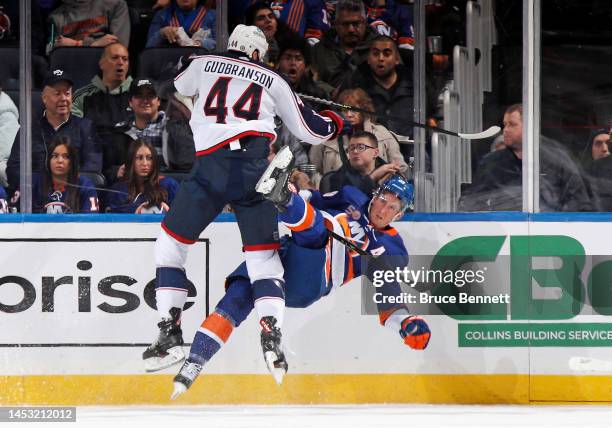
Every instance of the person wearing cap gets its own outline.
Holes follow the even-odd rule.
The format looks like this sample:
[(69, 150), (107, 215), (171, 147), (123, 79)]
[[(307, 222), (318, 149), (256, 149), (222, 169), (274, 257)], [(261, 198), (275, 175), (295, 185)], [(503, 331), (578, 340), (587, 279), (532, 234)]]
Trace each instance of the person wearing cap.
[[(145, 79), (133, 80), (129, 90), (129, 105), (133, 113), (127, 121), (120, 122), (115, 125), (115, 131), (112, 138), (105, 142), (103, 146), (104, 160), (104, 172), (108, 183), (112, 183), (123, 177), (128, 146), (132, 140), (142, 139), (151, 143), (156, 152), (157, 162), (161, 171), (172, 169), (175, 164), (175, 137), (172, 131), (167, 128), (168, 118), (165, 112), (160, 109), (160, 98), (151, 80)], [(195, 158), (195, 150), (192, 137), (189, 141), (180, 140), (180, 144), (186, 144)]]
[[(44, 169), (48, 153), (47, 148), (49, 144), (55, 137), (64, 136), (69, 138), (71, 142), (77, 149), (80, 161), (80, 170), (86, 172), (101, 172), (102, 164), (102, 155), (99, 140), (92, 121), (86, 118), (80, 118), (71, 113), (73, 80), (61, 69), (54, 69), (47, 74), (44, 80), (42, 94), (43, 112), (32, 128), (32, 172), (39, 172)], [(11, 151), (6, 170), (10, 189), (14, 190), (19, 187), (20, 159), (20, 150), (19, 137), (17, 137)]]
[(74, 101), (72, 105), (72, 110), (75, 115), (88, 118), (95, 124), (97, 132), (102, 140), (106, 140), (111, 134), (116, 123), (127, 120), (130, 116), (129, 105), (129, 88), (132, 82), (132, 77), (128, 75), (129, 69), (129, 53), (127, 48), (119, 43), (114, 43), (105, 47), (99, 62), (101, 77), (97, 75), (93, 77), (90, 83), (74, 91)]

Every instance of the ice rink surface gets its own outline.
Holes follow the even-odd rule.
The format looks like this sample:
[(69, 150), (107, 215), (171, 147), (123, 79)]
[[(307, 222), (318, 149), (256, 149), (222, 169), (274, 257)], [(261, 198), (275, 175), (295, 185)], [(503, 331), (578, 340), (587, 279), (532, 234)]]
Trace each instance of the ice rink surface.
[(296, 428), (349, 427), (353, 428), (392, 427), (568, 427), (576, 428), (597, 427), (612, 427), (612, 406), (598, 405), (566, 406), (533, 405), (529, 406), (487, 405), (358, 405), (352, 406), (211, 406), (157, 407), (136, 406), (130, 407), (77, 407), (77, 423), (47, 423), (25, 424), (49, 427), (67, 426), (115, 427), (240, 428)]

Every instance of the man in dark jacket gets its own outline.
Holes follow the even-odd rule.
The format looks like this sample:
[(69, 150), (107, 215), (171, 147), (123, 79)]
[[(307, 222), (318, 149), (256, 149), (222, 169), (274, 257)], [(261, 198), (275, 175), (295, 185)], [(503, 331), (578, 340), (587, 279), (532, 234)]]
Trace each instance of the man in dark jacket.
[(128, 76), (129, 64), (129, 56), (128, 49), (120, 43), (113, 43), (105, 47), (99, 62), (102, 77), (97, 75), (92, 78), (91, 83), (75, 91), (72, 111), (77, 116), (89, 118), (95, 125), (96, 130), (102, 141), (106, 141), (112, 133), (116, 123), (127, 120), (130, 116), (129, 103), (129, 88), (132, 82), (132, 77)]
[(340, 169), (325, 174), (321, 180), (320, 186), (319, 190), (323, 193), (338, 191), (348, 185), (356, 187), (366, 194), (371, 194), (381, 183), (385, 181), (393, 175), (400, 172), (400, 165), (394, 162), (386, 163), (378, 156), (378, 143), (376, 138), (372, 133), (365, 131), (357, 131), (351, 136), (347, 149), (348, 155), (348, 159), (342, 154), (344, 164)]
[[(386, 36), (379, 35), (372, 40), (368, 51), (367, 62), (360, 65), (357, 70), (350, 75), (342, 85), (342, 89), (363, 88), (373, 101), (376, 112), (405, 118), (413, 120), (413, 97), (414, 91), (412, 77), (412, 72), (400, 64), (400, 58), (398, 49), (394, 41)], [(379, 117), (377, 121), (392, 131), (404, 136), (412, 136), (413, 131), (410, 122)]]
[[(505, 149), (495, 151), (484, 157), (475, 173), (472, 184), (459, 201), (459, 210), (476, 211), (522, 210), (522, 105), (516, 104), (509, 107), (504, 114), (504, 139)], [(592, 211), (593, 205), (578, 167), (562, 147), (552, 140), (542, 137), (540, 141), (540, 212), (569, 212)]]
[[(113, 137), (103, 142), (104, 173), (108, 184), (113, 183), (124, 176), (127, 158), (128, 148), (131, 142), (138, 139), (143, 139), (150, 142), (156, 150), (158, 164), (162, 171), (185, 169), (184, 153), (189, 154), (190, 166), (195, 158), (195, 148), (192, 135), (188, 134), (184, 135), (174, 127), (169, 126), (169, 119), (165, 112), (160, 109), (160, 98), (152, 82), (146, 78), (132, 81), (129, 92), (130, 96), (129, 103), (133, 113), (129, 120), (116, 124)], [(179, 159), (184, 159), (181, 163)]]
[(366, 26), (366, 16), (364, 6), (361, 0), (339, 0), (336, 6), (336, 15), (333, 28), (326, 32), (320, 42), (315, 45), (312, 50), (312, 61), (320, 79), (336, 88), (342, 83), (345, 78), (361, 64), (365, 62), (368, 52), (369, 41), (377, 35), (371, 28)]
[[(45, 79), (42, 94), (42, 100), (44, 108), (38, 122), (34, 124), (32, 135), (32, 172), (44, 171), (47, 154), (47, 146), (55, 136), (64, 136), (69, 137), (71, 141), (77, 148), (79, 155), (80, 170), (88, 172), (101, 172), (102, 166), (102, 155), (99, 141), (92, 122), (85, 118), (81, 118), (71, 114), (73, 81), (60, 69), (55, 69), (48, 73)], [(13, 145), (7, 165), (7, 177), (10, 189), (15, 191), (19, 186), (20, 162), (20, 147), (18, 134)]]

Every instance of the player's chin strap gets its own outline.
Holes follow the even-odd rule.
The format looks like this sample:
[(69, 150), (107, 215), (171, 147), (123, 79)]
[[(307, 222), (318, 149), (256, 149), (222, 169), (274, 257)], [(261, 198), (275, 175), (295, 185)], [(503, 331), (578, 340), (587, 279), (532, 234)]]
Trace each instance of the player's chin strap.
[(384, 118), (409, 124), (414, 127), (425, 128), (440, 133), (471, 140), (490, 138), (495, 136), (501, 132), (501, 128), (497, 126), (493, 126), (483, 131), (476, 133), (460, 133), (451, 131), (438, 127), (420, 123), (411, 120), (406, 117), (401, 117), (382, 113), (378, 113), (352, 106), (338, 103), (325, 99), (299, 93), (296, 94), (303, 99), (324, 105), (331, 106), (340, 109), (358, 112), (377, 117)]

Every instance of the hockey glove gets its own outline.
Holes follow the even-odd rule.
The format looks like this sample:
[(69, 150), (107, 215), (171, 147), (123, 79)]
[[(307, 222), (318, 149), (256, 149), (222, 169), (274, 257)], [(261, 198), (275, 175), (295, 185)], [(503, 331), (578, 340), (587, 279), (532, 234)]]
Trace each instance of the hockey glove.
[(335, 138), (341, 135), (352, 135), (352, 128), (350, 122), (340, 114), (335, 112), (331, 110), (322, 110), (319, 114), (326, 117), (330, 118), (334, 123), (336, 127), (336, 131), (331, 139)]
[(415, 316), (410, 316), (402, 321), (401, 326), (400, 334), (404, 340), (404, 343), (411, 347), (412, 349), (421, 350), (426, 348), (430, 339), (431, 333), (427, 323), (423, 318)]

